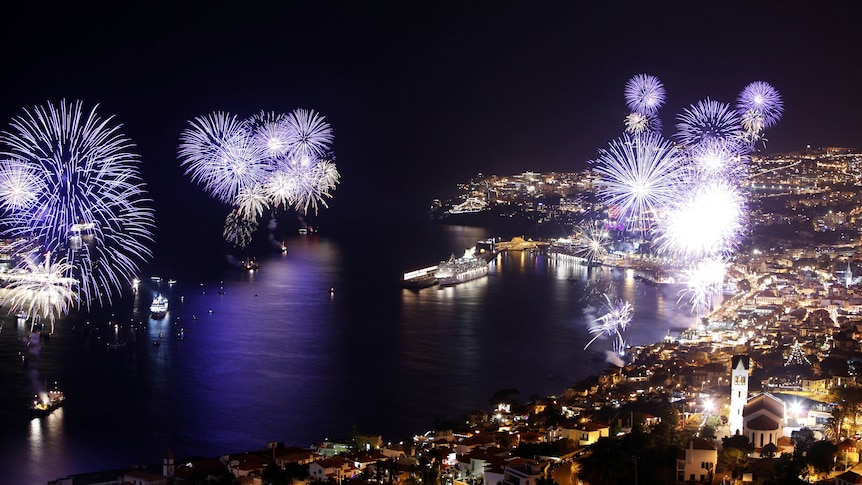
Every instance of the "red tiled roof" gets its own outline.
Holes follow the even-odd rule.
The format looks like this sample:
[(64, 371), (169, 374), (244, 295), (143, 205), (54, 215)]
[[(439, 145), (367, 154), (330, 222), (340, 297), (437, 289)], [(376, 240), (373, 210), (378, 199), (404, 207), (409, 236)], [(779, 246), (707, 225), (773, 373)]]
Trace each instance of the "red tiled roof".
[(762, 431), (777, 430), (779, 427), (779, 423), (765, 415), (761, 415), (745, 423), (748, 429)]

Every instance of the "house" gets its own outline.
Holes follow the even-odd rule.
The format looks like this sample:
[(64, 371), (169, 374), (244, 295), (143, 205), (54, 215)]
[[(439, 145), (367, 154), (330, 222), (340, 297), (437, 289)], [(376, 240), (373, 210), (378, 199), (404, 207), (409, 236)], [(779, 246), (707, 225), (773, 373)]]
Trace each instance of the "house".
[(316, 481), (328, 481), (332, 480), (336, 483), (341, 483), (342, 480), (354, 477), (357, 471), (344, 457), (336, 456), (320, 459), (309, 464), (309, 476)]
[(717, 462), (718, 454), (716, 446), (710, 441), (699, 437), (692, 437), (689, 442), (685, 450), (681, 450), (677, 458), (677, 472), (676, 483), (682, 483), (693, 481), (704, 483), (711, 482), (714, 474), (715, 466)]
[(123, 474), (121, 483), (135, 485), (167, 485), (168, 481), (168, 477), (158, 474), (149, 473), (138, 470), (133, 470)]
[(835, 485), (858, 485), (862, 484), (862, 475), (859, 474), (851, 470), (852, 471), (847, 471), (835, 477)]
[(543, 479), (549, 462), (519, 458), (515, 458), (506, 463), (503, 469), (503, 484), (508, 485), (535, 485)]

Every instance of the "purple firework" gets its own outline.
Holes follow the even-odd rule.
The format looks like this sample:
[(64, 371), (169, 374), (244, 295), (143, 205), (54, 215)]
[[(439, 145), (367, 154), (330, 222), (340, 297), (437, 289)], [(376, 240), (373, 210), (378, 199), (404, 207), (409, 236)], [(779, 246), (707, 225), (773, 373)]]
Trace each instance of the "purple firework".
[(731, 142), (740, 143), (744, 137), (739, 113), (728, 104), (714, 101), (707, 98), (683, 110), (677, 118), (677, 131), (676, 138), (678, 142), (686, 146), (693, 146), (711, 139), (717, 139)]
[(760, 129), (768, 129), (775, 125), (780, 119), (783, 113), (783, 103), (780, 95), (776, 89), (768, 83), (760, 81), (756, 81), (749, 84), (742, 90), (737, 99), (737, 109), (743, 113), (743, 118), (746, 118), (746, 112), (748, 120), (759, 120), (761, 124)]
[(648, 115), (637, 112), (631, 112), (625, 119), (625, 132), (631, 134), (654, 133), (660, 133), (662, 128), (661, 120), (655, 115)]
[(255, 143), (248, 129), (248, 125), (229, 113), (218, 112), (189, 121), (191, 127), (182, 132), (179, 149), (179, 156), (192, 180), (203, 185), (213, 196), (225, 203), (233, 204), (242, 189), (250, 189), (257, 185), (263, 184), (271, 168), (260, 145)]
[(0, 155), (9, 158), (0, 162), (0, 184), (5, 236), (20, 241), (21, 246), (43, 253), (54, 253), (56, 261), (65, 261), (69, 270), (65, 276), (77, 280), (81, 299), (87, 307), (94, 303), (110, 303), (113, 294), (121, 292), (139, 272), (139, 265), (150, 258), (154, 218), (145, 184), (140, 177), (139, 158), (131, 149), (135, 146), (120, 130), (121, 125), (114, 123), (113, 117), (101, 118), (96, 107), (86, 112), (81, 101), (69, 103), (64, 101), (37, 106), (12, 120), (9, 129), (0, 133)]
[(625, 90), (625, 95), (626, 103), (631, 111), (645, 115), (655, 115), (658, 110), (665, 102), (665, 90), (663, 85), (655, 76), (644, 74), (640, 74), (633, 77), (626, 83)]

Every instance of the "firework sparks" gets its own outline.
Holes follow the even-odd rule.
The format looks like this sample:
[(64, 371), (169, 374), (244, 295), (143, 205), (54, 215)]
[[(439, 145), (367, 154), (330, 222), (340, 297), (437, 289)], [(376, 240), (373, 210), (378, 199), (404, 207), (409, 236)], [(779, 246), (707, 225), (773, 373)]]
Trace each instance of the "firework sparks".
[(189, 122), (191, 126), (182, 132), (179, 153), (182, 165), (186, 166), (186, 174), (191, 176), (193, 181), (201, 184), (217, 199), (229, 204), (235, 201), (241, 190), (263, 183), (270, 170), (270, 166), (263, 154), (260, 145), (256, 143), (247, 128), (246, 124), (228, 113), (216, 112)]
[(662, 83), (655, 76), (644, 74), (633, 76), (626, 84), (625, 89), (625, 97), (627, 106), (634, 112), (646, 115), (654, 115), (665, 102), (665, 89)]
[(629, 302), (618, 300), (613, 301), (606, 293), (604, 296), (606, 309), (605, 313), (600, 317), (596, 319), (594, 323), (588, 330), (590, 334), (594, 334), (594, 337), (585, 345), (584, 351), (596, 340), (602, 335), (606, 335), (614, 339), (614, 351), (619, 355), (624, 355), (625, 347), (625, 341), (622, 334), (628, 327), (631, 322), (633, 315), (633, 307)]
[(768, 83), (760, 81), (756, 81), (747, 85), (739, 95), (737, 99), (737, 108), (740, 112), (747, 113), (743, 116), (748, 119), (751, 126), (745, 128), (748, 130), (753, 129), (761, 130), (773, 127), (781, 118), (783, 111), (783, 103), (780, 95), (776, 89)]
[(727, 104), (719, 102), (707, 98), (683, 110), (678, 118), (676, 139), (685, 146), (692, 146), (710, 139), (716, 139), (739, 142), (743, 139), (741, 120), (738, 113)]
[(625, 135), (621, 138), (611, 142), (608, 150), (600, 150), (595, 169), (600, 178), (597, 184), (599, 195), (608, 206), (617, 206), (620, 212), (620, 217), (630, 227), (637, 225), (645, 226), (654, 216), (656, 212), (665, 209), (678, 195), (678, 188), (683, 179), (684, 158), (679, 150), (657, 133), (635, 136)]
[(659, 233), (656, 242), (661, 252), (688, 260), (694, 260), (712, 256), (728, 255), (738, 246), (744, 226), (744, 198), (737, 187), (721, 179), (717, 179), (704, 183), (698, 184), (684, 193), (676, 204), (669, 209), (658, 225)]
[(51, 323), (51, 333), (53, 333), (55, 319), (67, 314), (72, 306), (77, 302), (78, 296), (73, 287), (78, 283), (75, 279), (65, 276), (72, 272), (73, 268), (63, 260), (52, 262), (50, 253), (46, 253), (42, 263), (37, 263), (30, 259), (26, 259), (26, 269), (10, 273), (5, 276), (9, 283), (7, 287), (10, 292), (10, 314), (20, 311), (24, 312), (36, 321), (48, 319)]
[(239, 214), (237, 210), (232, 210), (226, 217), (223, 233), (224, 239), (235, 247), (244, 248), (251, 242), (253, 233), (258, 227), (258, 223), (256, 219), (248, 219)]
[(313, 110), (297, 109), (286, 115), (286, 124), (289, 132), (288, 139), (289, 150), (292, 154), (302, 157), (318, 158), (327, 156), (333, 138), (332, 129), (323, 116)]
[(662, 128), (661, 121), (657, 116), (644, 114), (637, 112), (632, 112), (625, 118), (625, 132), (630, 134), (655, 133), (660, 133)]
[[(131, 151), (133, 143), (120, 132), (120, 125), (113, 124), (113, 117), (103, 118), (97, 114), (97, 106), (88, 112), (83, 110), (83, 102), (61, 103), (36, 107), (13, 119), (9, 129), (0, 133), (1, 153), (11, 159), (1, 163), (2, 208), (5, 212), (5, 236), (23, 241), (22, 246), (37, 247), (42, 251), (63, 255), (59, 259), (66, 262), (67, 276), (78, 280), (78, 288), (87, 307), (93, 302), (110, 303), (113, 294), (120, 291), (139, 272), (138, 265), (150, 257), (154, 218), (144, 182), (140, 178), (138, 156)], [(25, 195), (20, 198), (12, 197), (16, 185)]]
[(581, 233), (577, 239), (578, 249), (578, 254), (585, 258), (590, 263), (596, 261), (600, 262), (605, 259), (608, 253), (608, 248), (610, 241), (610, 236), (605, 224), (599, 221), (593, 220), (584, 225), (581, 229)]
[(686, 298), (691, 307), (691, 311), (701, 317), (708, 311), (712, 309), (721, 291), (727, 265), (725, 261), (719, 258), (706, 258), (688, 268), (684, 273), (682, 278), (686, 286), (679, 294), (679, 302)]

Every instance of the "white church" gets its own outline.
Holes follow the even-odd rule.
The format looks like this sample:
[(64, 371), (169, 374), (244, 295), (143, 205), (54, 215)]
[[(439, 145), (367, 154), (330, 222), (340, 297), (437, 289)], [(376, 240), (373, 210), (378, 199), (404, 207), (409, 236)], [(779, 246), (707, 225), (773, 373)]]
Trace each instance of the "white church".
[(761, 393), (749, 398), (749, 380), (752, 363), (748, 355), (737, 355), (732, 358), (731, 371), (731, 395), (728, 422), (730, 434), (740, 434), (746, 436), (756, 449), (760, 449), (771, 443), (779, 450), (788, 446), (791, 431), (798, 429), (798, 425), (791, 428), (786, 427), (789, 418), (785, 402), (769, 393)]

